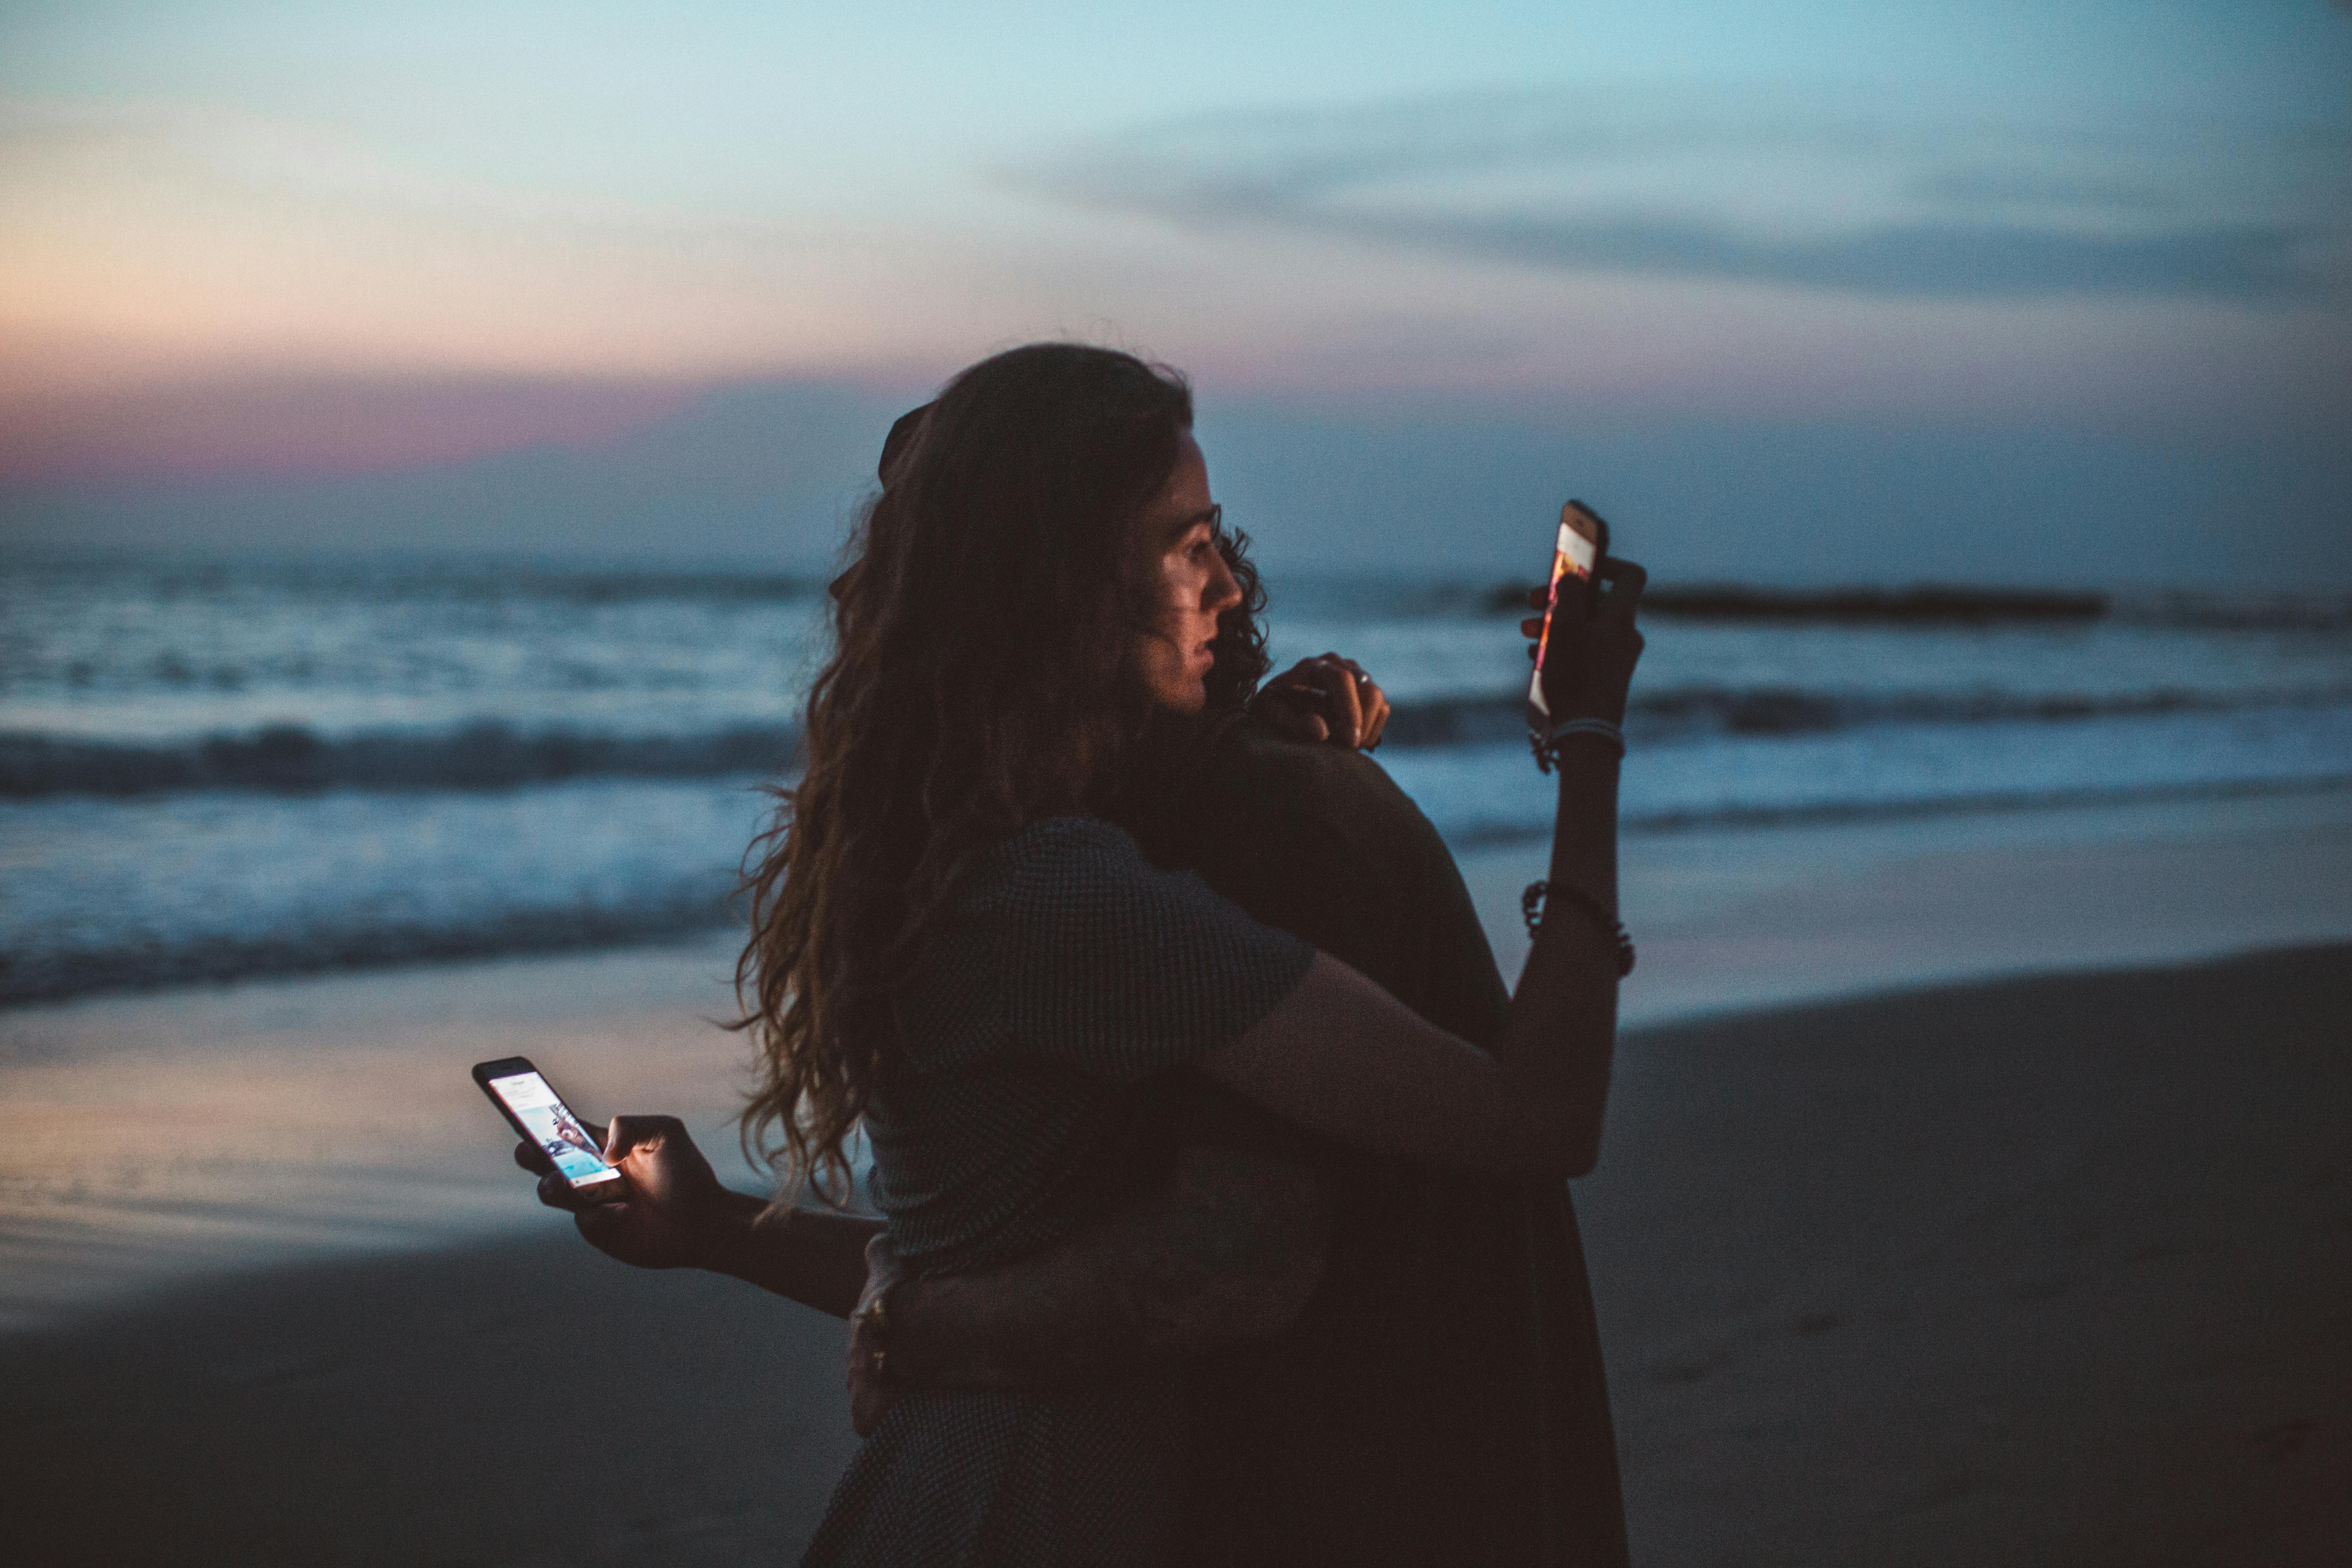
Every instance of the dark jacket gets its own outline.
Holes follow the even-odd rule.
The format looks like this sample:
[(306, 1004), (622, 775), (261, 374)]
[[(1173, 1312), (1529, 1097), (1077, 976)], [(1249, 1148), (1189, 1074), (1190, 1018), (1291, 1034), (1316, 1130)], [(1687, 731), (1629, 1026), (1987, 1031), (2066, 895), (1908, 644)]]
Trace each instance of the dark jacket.
[[(1338, 1198), (1325, 1279), (1308, 1310), (1283, 1334), (1203, 1356), (1191, 1368), (1189, 1557), (1204, 1564), (1624, 1564), (1627, 1556), (1614, 1443), (1585, 1266), (1565, 1183), (1426, 1168), (1340, 1148), (1278, 1121), (1202, 1081), (1181, 1091), (1185, 1134), (1282, 1149), (1316, 1163)], [(1349, 751), (1282, 742), (1244, 720), (1204, 723), (1165, 768), (1151, 810), (1125, 813), (1149, 854), (1164, 865), (1190, 868), (1258, 920), (1295, 933), (1364, 973), (1432, 1022), (1483, 1047), (1498, 1033), (1509, 999), (1459, 870), (1435, 828), (1372, 760)]]

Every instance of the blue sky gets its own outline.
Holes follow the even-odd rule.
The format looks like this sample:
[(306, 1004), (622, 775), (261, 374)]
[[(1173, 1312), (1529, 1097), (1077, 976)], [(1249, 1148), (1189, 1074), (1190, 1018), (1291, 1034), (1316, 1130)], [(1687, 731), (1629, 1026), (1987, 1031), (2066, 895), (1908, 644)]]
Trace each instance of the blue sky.
[[(2319, 0), (2122, 5), (775, 5), (112, 4), (11, 5), (0, 26), (0, 528), (44, 542), (570, 542), (823, 555), (864, 470), (868, 421), (993, 347), (1067, 333), (1146, 349), (1189, 369), (1272, 553), (1305, 560), (1370, 541), (1403, 561), (1466, 548), (1441, 500), (1512, 510), (1561, 489), (1683, 511), (1655, 523), (1668, 574), (1898, 577), (1998, 560), (2007, 576), (2303, 579), (2343, 528), (2352, 371), (2352, 14)], [(554, 499), (616, 488), (670, 521), (649, 531)], [(1470, 553), (1505, 562), (1524, 519), (1476, 519)], [(1950, 546), (1991, 510), (2007, 531), (1988, 552)], [(1755, 515), (1759, 494), (1787, 498), (1738, 537), (1705, 518)], [(2214, 520), (2149, 528), (2162, 497)]]

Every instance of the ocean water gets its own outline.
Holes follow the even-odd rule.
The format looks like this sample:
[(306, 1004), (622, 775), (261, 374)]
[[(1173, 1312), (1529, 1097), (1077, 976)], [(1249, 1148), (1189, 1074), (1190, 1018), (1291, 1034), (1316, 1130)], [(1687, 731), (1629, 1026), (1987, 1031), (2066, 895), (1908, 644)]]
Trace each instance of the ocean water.
[[(0, 574), (0, 1003), (124, 987), (662, 940), (726, 924), (736, 866), (768, 810), (760, 786), (789, 763), (802, 694), (824, 651), (823, 595), (816, 583), (746, 572), (624, 572), (528, 563), (269, 561), (185, 564), (16, 561)], [(1899, 820), (2334, 787), (2352, 779), (2352, 607), (2335, 600), (2126, 597), (2095, 617), (1940, 621), (1654, 614), (1630, 714), (1623, 816), (1635, 835), (1853, 818)], [(1524, 647), (1491, 584), (1413, 579), (1274, 580), (1269, 621), (1277, 663), (1335, 648), (1366, 664), (1400, 708), (1380, 761), (1457, 846), (1543, 834), (1550, 806), (1518, 727)]]

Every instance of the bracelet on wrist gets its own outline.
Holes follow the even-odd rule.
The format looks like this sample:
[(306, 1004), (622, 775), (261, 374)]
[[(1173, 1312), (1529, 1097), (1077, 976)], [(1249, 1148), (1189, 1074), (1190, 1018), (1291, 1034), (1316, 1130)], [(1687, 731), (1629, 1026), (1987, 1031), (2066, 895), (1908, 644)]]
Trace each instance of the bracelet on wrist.
[(1538, 880), (1528, 884), (1522, 895), (1522, 910), (1530, 939), (1536, 936), (1554, 898), (1563, 899), (1588, 916), (1614, 943), (1616, 973), (1621, 979), (1631, 973), (1636, 961), (1636, 948), (1621, 921), (1591, 895), (1571, 884)]
[(1611, 746), (1620, 759), (1625, 754), (1626, 746), (1622, 726), (1605, 720), (1589, 717), (1576, 717), (1559, 721), (1541, 738), (1530, 731), (1530, 744), (1540, 772), (1552, 773), (1561, 743), (1574, 736), (1591, 736)]
[(877, 1378), (890, 1376), (887, 1351), (892, 1315), (891, 1300), (905, 1280), (895, 1277), (887, 1281), (872, 1298), (858, 1308), (853, 1315), (853, 1323), (863, 1329), (869, 1342), (866, 1356), (866, 1370)]

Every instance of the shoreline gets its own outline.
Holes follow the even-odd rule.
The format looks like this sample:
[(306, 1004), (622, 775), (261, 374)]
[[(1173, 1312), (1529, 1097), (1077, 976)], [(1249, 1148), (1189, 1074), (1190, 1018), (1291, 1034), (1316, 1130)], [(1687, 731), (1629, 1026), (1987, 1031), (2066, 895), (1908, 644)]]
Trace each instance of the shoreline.
[[(70, 1318), (103, 1300), (181, 1290), (207, 1275), (281, 1262), (418, 1249), (526, 1229), (502, 1125), (467, 1077), (474, 1060), (529, 1055), (584, 1115), (662, 1109), (685, 1118), (730, 1183), (758, 1191), (766, 1178), (730, 1152), (748, 1048), (715, 1025), (731, 1015), (732, 932), (692, 943), (243, 983), (0, 1011), (0, 1103), (15, 1131), (0, 1150), (0, 1331)], [(2352, 939), (2352, 795), (1995, 816), (1966, 823), (1855, 825), (1629, 838), (1623, 847), (1625, 913), (1642, 958), (1622, 990), (1621, 1022), (1629, 1028), (1959, 981), (2203, 961), (2238, 951)], [(1542, 871), (1540, 848), (1465, 852), (1460, 863), (1506, 976), (1524, 960), (1518, 890)]]
[[(1622, 913), (1642, 957), (1621, 990), (1621, 1022), (1630, 1027), (1793, 1005), (1864, 997), (1925, 985), (2208, 961), (2267, 949), (2352, 939), (2352, 791), (2298, 795), (2053, 809), (1940, 821), (1798, 825), (1769, 833), (1733, 830), (1629, 837), (1620, 842)], [(1457, 857), (1505, 977), (1515, 979), (1528, 946), (1519, 912), (1519, 890), (1546, 869), (1540, 846), (1465, 852)]]
[[(2322, 1562), (2352, 1536), (2352, 1175), (2339, 1137), (2352, 1115), (2352, 944), (2174, 967), (1979, 983), (1628, 1030), (1601, 1170), (1576, 1187), (1609, 1362), (1637, 1563)], [(0, 1341), (0, 1473), (11, 1478), (13, 1538), (41, 1563), (225, 1562), (720, 1563), (785, 1555), (813, 1525), (852, 1444), (839, 1391), (840, 1324), (715, 1276), (633, 1272), (593, 1254), (551, 1213), (542, 1232), (396, 1257), (247, 1271)]]
[[(709, 945), (740, 929), (729, 874), (712, 874), (709, 886), (645, 907), (589, 911), (518, 910), (474, 925), (354, 930), (313, 948), (284, 938), (223, 938), (162, 951), (136, 945), (52, 953), (0, 966), (0, 1020), (76, 1004), (441, 968), (460, 971), (479, 964), (677, 951)], [(1688, 858), (1681, 845), (1795, 837), (1906, 837), (1925, 842), (2018, 833), (2031, 838), (2034, 822), (2084, 817), (2221, 821), (2234, 816), (2284, 820), (2352, 816), (2352, 774), (2318, 777), (1953, 797), (1942, 800), (1684, 813), (1626, 820), (1621, 833), (1631, 859)], [(1461, 862), (1542, 858), (1549, 825), (1532, 820), (1522, 826), (1478, 826), (1448, 836), (1449, 847)]]

